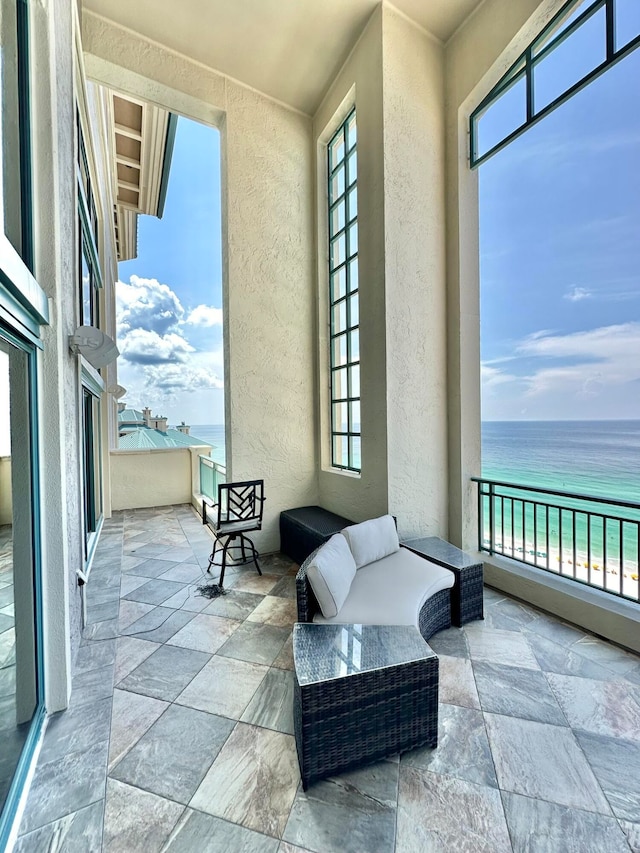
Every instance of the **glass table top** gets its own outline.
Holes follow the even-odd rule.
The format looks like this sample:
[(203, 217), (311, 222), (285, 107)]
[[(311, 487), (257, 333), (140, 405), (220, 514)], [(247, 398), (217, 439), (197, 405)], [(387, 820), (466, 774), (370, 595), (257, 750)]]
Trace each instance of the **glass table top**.
[(293, 632), (293, 649), (296, 675), (301, 685), (340, 678), (359, 673), (437, 657), (415, 627), (409, 626), (381, 626), (377, 625), (296, 623)]

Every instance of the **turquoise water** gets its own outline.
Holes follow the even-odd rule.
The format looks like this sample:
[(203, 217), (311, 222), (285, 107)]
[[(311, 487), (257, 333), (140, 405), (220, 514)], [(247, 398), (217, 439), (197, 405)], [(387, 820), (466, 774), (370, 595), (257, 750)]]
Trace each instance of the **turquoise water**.
[(213, 445), (213, 449), (210, 455), (217, 462), (223, 465), (226, 465), (225, 444), (225, 424), (215, 424), (213, 425), (192, 425), (190, 431), (190, 435), (203, 440)]
[[(588, 421), (562, 422), (538, 421), (534, 422), (485, 422), (482, 426), (482, 475), (487, 478), (521, 485), (631, 502), (640, 504), (640, 421)], [(591, 562), (591, 582), (601, 583), (605, 540), (608, 566), (614, 567), (606, 576), (606, 587), (618, 588), (620, 559), (631, 568), (638, 558), (638, 526), (593, 518), (589, 526), (585, 514), (576, 514), (574, 536), (572, 512), (553, 510), (547, 515), (541, 508), (537, 512), (535, 526), (533, 505), (507, 501), (495, 501), (497, 515), (504, 505), (504, 525), (497, 523), (495, 534), (498, 541), (504, 539), (505, 548), (514, 547), (525, 559), (538, 564), (546, 564), (548, 551), (549, 568), (557, 568), (561, 543), (563, 560), (587, 570)], [(640, 509), (590, 504), (589, 509), (629, 519), (640, 519)], [(586, 504), (568, 498), (562, 499), (531, 493), (527, 496), (565, 506), (587, 508)], [(488, 499), (485, 499), (484, 538), (488, 541)], [(502, 489), (504, 495), (522, 498), (523, 493)]]

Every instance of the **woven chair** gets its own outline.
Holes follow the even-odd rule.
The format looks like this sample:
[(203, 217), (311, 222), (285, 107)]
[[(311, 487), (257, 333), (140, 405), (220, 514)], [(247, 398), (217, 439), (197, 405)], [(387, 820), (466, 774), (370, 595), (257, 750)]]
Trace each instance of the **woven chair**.
[[(215, 563), (216, 553), (221, 552), (221, 572), (218, 586), (222, 588), (228, 556), (232, 558), (235, 565), (253, 562), (259, 574), (262, 574), (258, 561), (258, 553), (247, 533), (261, 529), (263, 512), (264, 494), (264, 480), (253, 480), (218, 485), (218, 502), (212, 506), (203, 501), (203, 510), (202, 514), (203, 524), (208, 524), (214, 535), (215, 539), (207, 571), (210, 572)], [(215, 520), (207, 517), (207, 511), (215, 510), (217, 514)]]

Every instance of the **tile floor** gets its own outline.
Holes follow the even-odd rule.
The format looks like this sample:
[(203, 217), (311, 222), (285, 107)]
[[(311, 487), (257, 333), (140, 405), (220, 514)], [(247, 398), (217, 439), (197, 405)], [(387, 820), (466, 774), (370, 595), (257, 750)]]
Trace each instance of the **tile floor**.
[(188, 506), (124, 512), (105, 523), (89, 584), (89, 623), (79, 652), (70, 709), (50, 719), (16, 849), (20, 853), (75, 851), (206, 853), (217, 851), (269, 853), (363, 853), (547, 851), (551, 853), (610, 853), (640, 851), (640, 658), (487, 588), (485, 620), (437, 634), (430, 643), (440, 656), (440, 731), (438, 748), (418, 750), (301, 790), (292, 731), (292, 667), (291, 626), (295, 618), (295, 565), (279, 555), (264, 557), (262, 578), (251, 567), (227, 573), (228, 596), (211, 601), (196, 594), (212, 543), (209, 534)]

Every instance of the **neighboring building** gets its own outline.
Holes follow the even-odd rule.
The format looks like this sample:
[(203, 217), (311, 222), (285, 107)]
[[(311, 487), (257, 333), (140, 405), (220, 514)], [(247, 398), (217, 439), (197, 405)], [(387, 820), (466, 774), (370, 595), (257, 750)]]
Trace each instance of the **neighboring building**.
[[(356, 520), (392, 511), (402, 537), (437, 534), (474, 553), (477, 548), (477, 496), (471, 477), (480, 474), (480, 396), (477, 172), (469, 167), (469, 116), (563, 5), (563, 0), (395, 0), (398, 8), (380, 0), (300, 0), (296, 3), (90, 0), (3, 0), (0, 22), (2, 57), (0, 179), (0, 446), (11, 440), (0, 467), (3, 594), (15, 612), (0, 637), (2, 665), (15, 668), (16, 688), (2, 705), (0, 850), (9, 837), (47, 715), (67, 708), (83, 623), (83, 589), (92, 583), (91, 562), (102, 523), (115, 510), (191, 501), (197, 491), (198, 446), (119, 450), (116, 361), (100, 366), (87, 342), (84, 356), (69, 347), (80, 326), (92, 326), (114, 340), (117, 261), (136, 255), (137, 214), (162, 215), (177, 113), (217, 126), (222, 130), (226, 444), (228, 479), (265, 478), (266, 499), (263, 529), (254, 538), (261, 551), (278, 549), (278, 513), (288, 507), (319, 504)], [(622, 643), (637, 636), (637, 616), (588, 590), (578, 592), (488, 557), (492, 584)], [(519, 68), (503, 91), (532, 93)], [(137, 435), (155, 434), (134, 414)]]
[(150, 408), (146, 407), (143, 411), (126, 408), (124, 403), (118, 403), (118, 448), (122, 450), (145, 449), (155, 449), (179, 447), (207, 447), (213, 449), (213, 445), (190, 434), (190, 427), (183, 422), (174, 429), (168, 426), (166, 417), (152, 415)]

